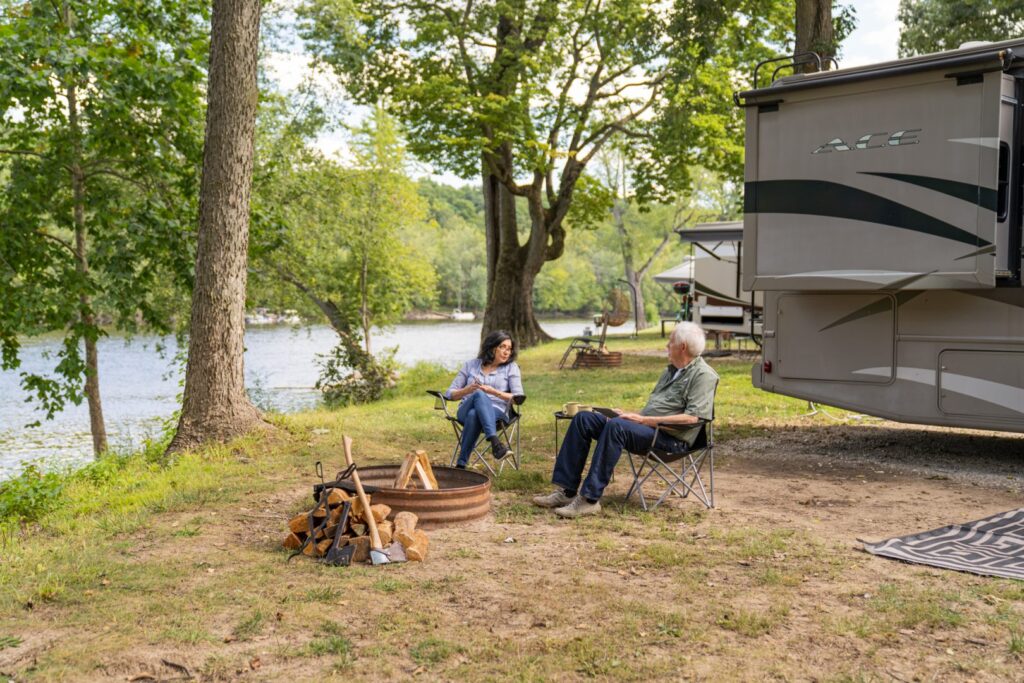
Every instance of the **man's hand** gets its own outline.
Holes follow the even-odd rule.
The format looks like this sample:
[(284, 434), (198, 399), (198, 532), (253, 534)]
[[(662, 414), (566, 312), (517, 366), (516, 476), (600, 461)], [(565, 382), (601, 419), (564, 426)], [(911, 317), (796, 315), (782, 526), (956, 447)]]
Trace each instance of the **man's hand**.
[(627, 412), (615, 409), (618, 416), (629, 421), (643, 425), (647, 424), (647, 417), (635, 412)]

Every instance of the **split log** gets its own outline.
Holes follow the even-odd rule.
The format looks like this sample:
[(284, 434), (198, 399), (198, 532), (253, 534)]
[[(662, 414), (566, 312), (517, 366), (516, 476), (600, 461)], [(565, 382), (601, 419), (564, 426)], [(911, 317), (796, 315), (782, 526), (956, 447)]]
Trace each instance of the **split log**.
[(342, 505), (346, 500), (350, 500), (351, 498), (348, 493), (341, 489), (337, 488), (332, 488), (328, 495), (328, 505), (332, 507)]
[(401, 543), (404, 548), (415, 543), (415, 538), (414, 533), (418, 518), (416, 514), (408, 511), (402, 511), (395, 516), (393, 538)]
[(383, 520), (378, 525), (378, 532), (381, 540), (382, 546), (387, 547), (392, 542), (394, 531), (394, 523), (389, 520)]
[(408, 511), (402, 511), (397, 513), (394, 519), (395, 532), (404, 531), (411, 534), (416, 527), (418, 521), (418, 517), (415, 513)]
[(283, 543), (283, 547), (290, 550), (294, 550), (300, 547), (302, 543), (302, 539), (298, 535), (294, 533), (289, 533)]
[(290, 531), (295, 534), (300, 534), (308, 532), (309, 528), (308, 517), (308, 513), (302, 513), (290, 519), (288, 525)]
[(414, 471), (415, 466), (418, 461), (417, 452), (409, 452), (405, 457), (402, 463), (399, 471), (393, 483), (393, 488), (399, 489), (403, 489), (407, 487)]
[[(351, 499), (350, 519), (357, 520), (365, 520), (362, 502), (358, 497)], [(367, 495), (367, 500), (370, 501), (371, 499), (369, 495)]]
[(436, 478), (434, 474), (428, 457), (426, 452), (418, 449), (415, 453), (417, 460), (417, 472), (421, 479), (424, 489), (431, 490), (438, 490), (439, 486)]
[(316, 543), (316, 552), (317, 556), (323, 556), (331, 546), (333, 539), (327, 538)]
[(407, 546), (403, 544), (407, 558), (412, 561), (422, 561), (426, 555), (429, 542), (427, 535), (424, 531), (418, 529), (413, 532), (413, 543)]
[(364, 562), (369, 558), (370, 546), (370, 540), (368, 536), (359, 536), (351, 539), (349, 542), (355, 549), (351, 559), (352, 563)]
[(313, 512), (313, 517), (316, 519), (321, 519), (327, 515), (327, 511), (323, 505), (319, 505)]
[(391, 507), (385, 504), (375, 504), (370, 507), (374, 520), (378, 525), (386, 519), (391, 512)]

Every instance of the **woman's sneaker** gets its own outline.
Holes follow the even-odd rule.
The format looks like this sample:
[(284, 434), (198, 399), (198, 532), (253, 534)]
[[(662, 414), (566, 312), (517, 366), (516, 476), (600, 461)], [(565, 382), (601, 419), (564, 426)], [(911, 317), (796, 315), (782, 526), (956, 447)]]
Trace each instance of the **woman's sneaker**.
[(570, 503), (573, 499), (565, 494), (561, 489), (548, 494), (534, 496), (533, 503), (538, 506), (546, 508), (559, 508)]
[(505, 443), (498, 441), (499, 442), (493, 443), (491, 448), (493, 457), (497, 460), (503, 459), (510, 451), (509, 447)]

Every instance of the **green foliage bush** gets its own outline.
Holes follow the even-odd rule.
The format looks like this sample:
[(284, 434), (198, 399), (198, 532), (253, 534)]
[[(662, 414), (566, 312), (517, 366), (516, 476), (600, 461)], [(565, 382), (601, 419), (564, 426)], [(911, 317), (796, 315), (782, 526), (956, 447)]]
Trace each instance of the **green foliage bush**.
[(63, 477), (53, 472), (44, 472), (36, 463), (28, 463), (19, 475), (0, 484), (0, 521), (33, 521), (55, 506), (64, 485)]
[(329, 406), (337, 407), (374, 402), (381, 399), (385, 391), (396, 384), (398, 367), (394, 357), (394, 350), (384, 353), (378, 358), (366, 353), (349, 340), (342, 339), (328, 354), (321, 355), (318, 362), (321, 368), (321, 372), (315, 387), (323, 392), (324, 400)]

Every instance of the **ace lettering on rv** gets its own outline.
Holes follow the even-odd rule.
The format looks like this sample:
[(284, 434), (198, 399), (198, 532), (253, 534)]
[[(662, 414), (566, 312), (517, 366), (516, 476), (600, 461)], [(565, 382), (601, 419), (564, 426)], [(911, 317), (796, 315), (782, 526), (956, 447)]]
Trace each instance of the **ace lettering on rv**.
[[(915, 133), (921, 132), (922, 129), (908, 129), (894, 132), (890, 134), (885, 132), (865, 134), (858, 138), (853, 147), (849, 146), (842, 138), (835, 138), (818, 147), (812, 154), (826, 153), (834, 151), (842, 152), (846, 151), (870, 149), (915, 144), (920, 142)], [(879, 142), (872, 143), (873, 138), (885, 138)]]

